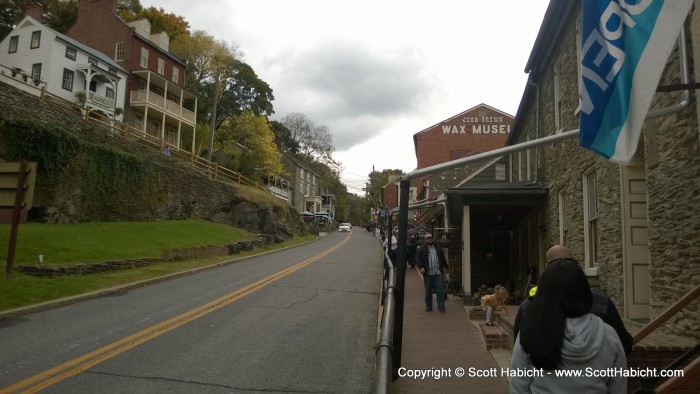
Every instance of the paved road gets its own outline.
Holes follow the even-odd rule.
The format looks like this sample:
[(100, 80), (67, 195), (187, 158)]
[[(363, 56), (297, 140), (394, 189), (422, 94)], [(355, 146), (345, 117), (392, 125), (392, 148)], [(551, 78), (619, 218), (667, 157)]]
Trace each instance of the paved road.
[(283, 392), (364, 393), (372, 391), (381, 273), (381, 247), (378, 240), (359, 228), (350, 233), (332, 233), (312, 243), (244, 260), (219, 268), (146, 286), (116, 295), (81, 302), (61, 308), (0, 321), (0, 393), (39, 388), (51, 393), (178, 393)]

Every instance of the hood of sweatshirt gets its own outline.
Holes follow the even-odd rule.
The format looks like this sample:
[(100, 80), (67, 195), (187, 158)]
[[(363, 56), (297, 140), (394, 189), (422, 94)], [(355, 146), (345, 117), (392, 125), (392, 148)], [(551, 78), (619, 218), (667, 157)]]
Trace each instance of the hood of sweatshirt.
[(602, 348), (605, 335), (604, 322), (598, 317), (590, 313), (579, 317), (566, 319), (565, 331), (561, 354), (563, 365), (568, 362), (579, 363), (585, 362), (595, 357)]

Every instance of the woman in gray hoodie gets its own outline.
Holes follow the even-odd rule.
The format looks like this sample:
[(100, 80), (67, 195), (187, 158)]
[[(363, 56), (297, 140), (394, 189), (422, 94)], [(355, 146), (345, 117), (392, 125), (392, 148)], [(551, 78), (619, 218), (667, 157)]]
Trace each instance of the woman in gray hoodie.
[(626, 356), (619, 338), (613, 328), (606, 324), (598, 317), (590, 313), (592, 298), (590, 287), (583, 271), (576, 260), (568, 258), (553, 262), (544, 271), (539, 282), (537, 295), (524, 318), (513, 352), (509, 373), (511, 393), (558, 393), (569, 392), (592, 393), (627, 393), (627, 380), (625, 376)]

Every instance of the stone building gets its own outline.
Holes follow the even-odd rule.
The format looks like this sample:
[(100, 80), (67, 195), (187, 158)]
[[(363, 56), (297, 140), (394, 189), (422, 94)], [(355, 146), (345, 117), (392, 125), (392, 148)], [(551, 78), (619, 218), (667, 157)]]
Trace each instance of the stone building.
[[(529, 227), (537, 231), (527, 257), (541, 266), (544, 249), (551, 244), (559, 243), (568, 245), (584, 266), (591, 283), (598, 286), (611, 297), (625, 318), (636, 319), (653, 318), (700, 283), (700, 136), (698, 132), (698, 102), (688, 99), (695, 93), (678, 87), (669, 91), (658, 89), (648, 114), (636, 154), (629, 165), (615, 164), (579, 146), (579, 140), (566, 141), (534, 149), (512, 158), (514, 180), (543, 183), (547, 190), (546, 200)], [(509, 145), (579, 128), (579, 78), (581, 2), (552, 1), (526, 67), (531, 79), (522, 97)], [(659, 86), (686, 84), (690, 79), (684, 73), (685, 66), (693, 65), (692, 75), (699, 75), (700, 63), (693, 60), (691, 53), (700, 49), (700, 15), (696, 4), (695, 11), (691, 11), (677, 44), (668, 61)], [(665, 329), (678, 334), (700, 338), (700, 320), (697, 303), (676, 315)]]

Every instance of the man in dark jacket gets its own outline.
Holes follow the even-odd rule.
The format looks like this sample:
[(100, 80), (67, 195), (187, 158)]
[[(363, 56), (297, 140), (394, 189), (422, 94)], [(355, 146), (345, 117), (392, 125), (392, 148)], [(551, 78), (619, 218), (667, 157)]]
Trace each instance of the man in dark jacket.
[[(631, 334), (626, 329), (617, 309), (611, 299), (606, 295), (596, 290), (592, 290), (593, 302), (590, 312), (601, 318), (604, 322), (612, 327), (616, 332), (622, 344), (624, 350), (627, 355), (632, 351), (633, 341)], [(567, 258), (572, 258), (571, 251), (566, 246), (560, 245), (554, 245), (547, 250), (546, 257), (547, 265), (556, 260)], [(531, 303), (531, 299), (536, 295), (536, 287), (530, 290), (529, 296), (521, 303), (514, 322), (513, 333), (515, 339), (519, 332), (519, 328), (524, 314)]]
[(433, 292), (435, 292), (437, 299), (438, 308), (441, 312), (445, 312), (445, 297), (442, 274), (442, 270), (448, 268), (448, 264), (445, 257), (442, 249), (439, 245), (435, 244), (432, 234), (429, 233), (425, 235), (425, 244), (416, 250), (416, 263), (420, 272), (424, 276), (425, 292), (425, 301), (426, 311), (432, 311), (433, 299)]

